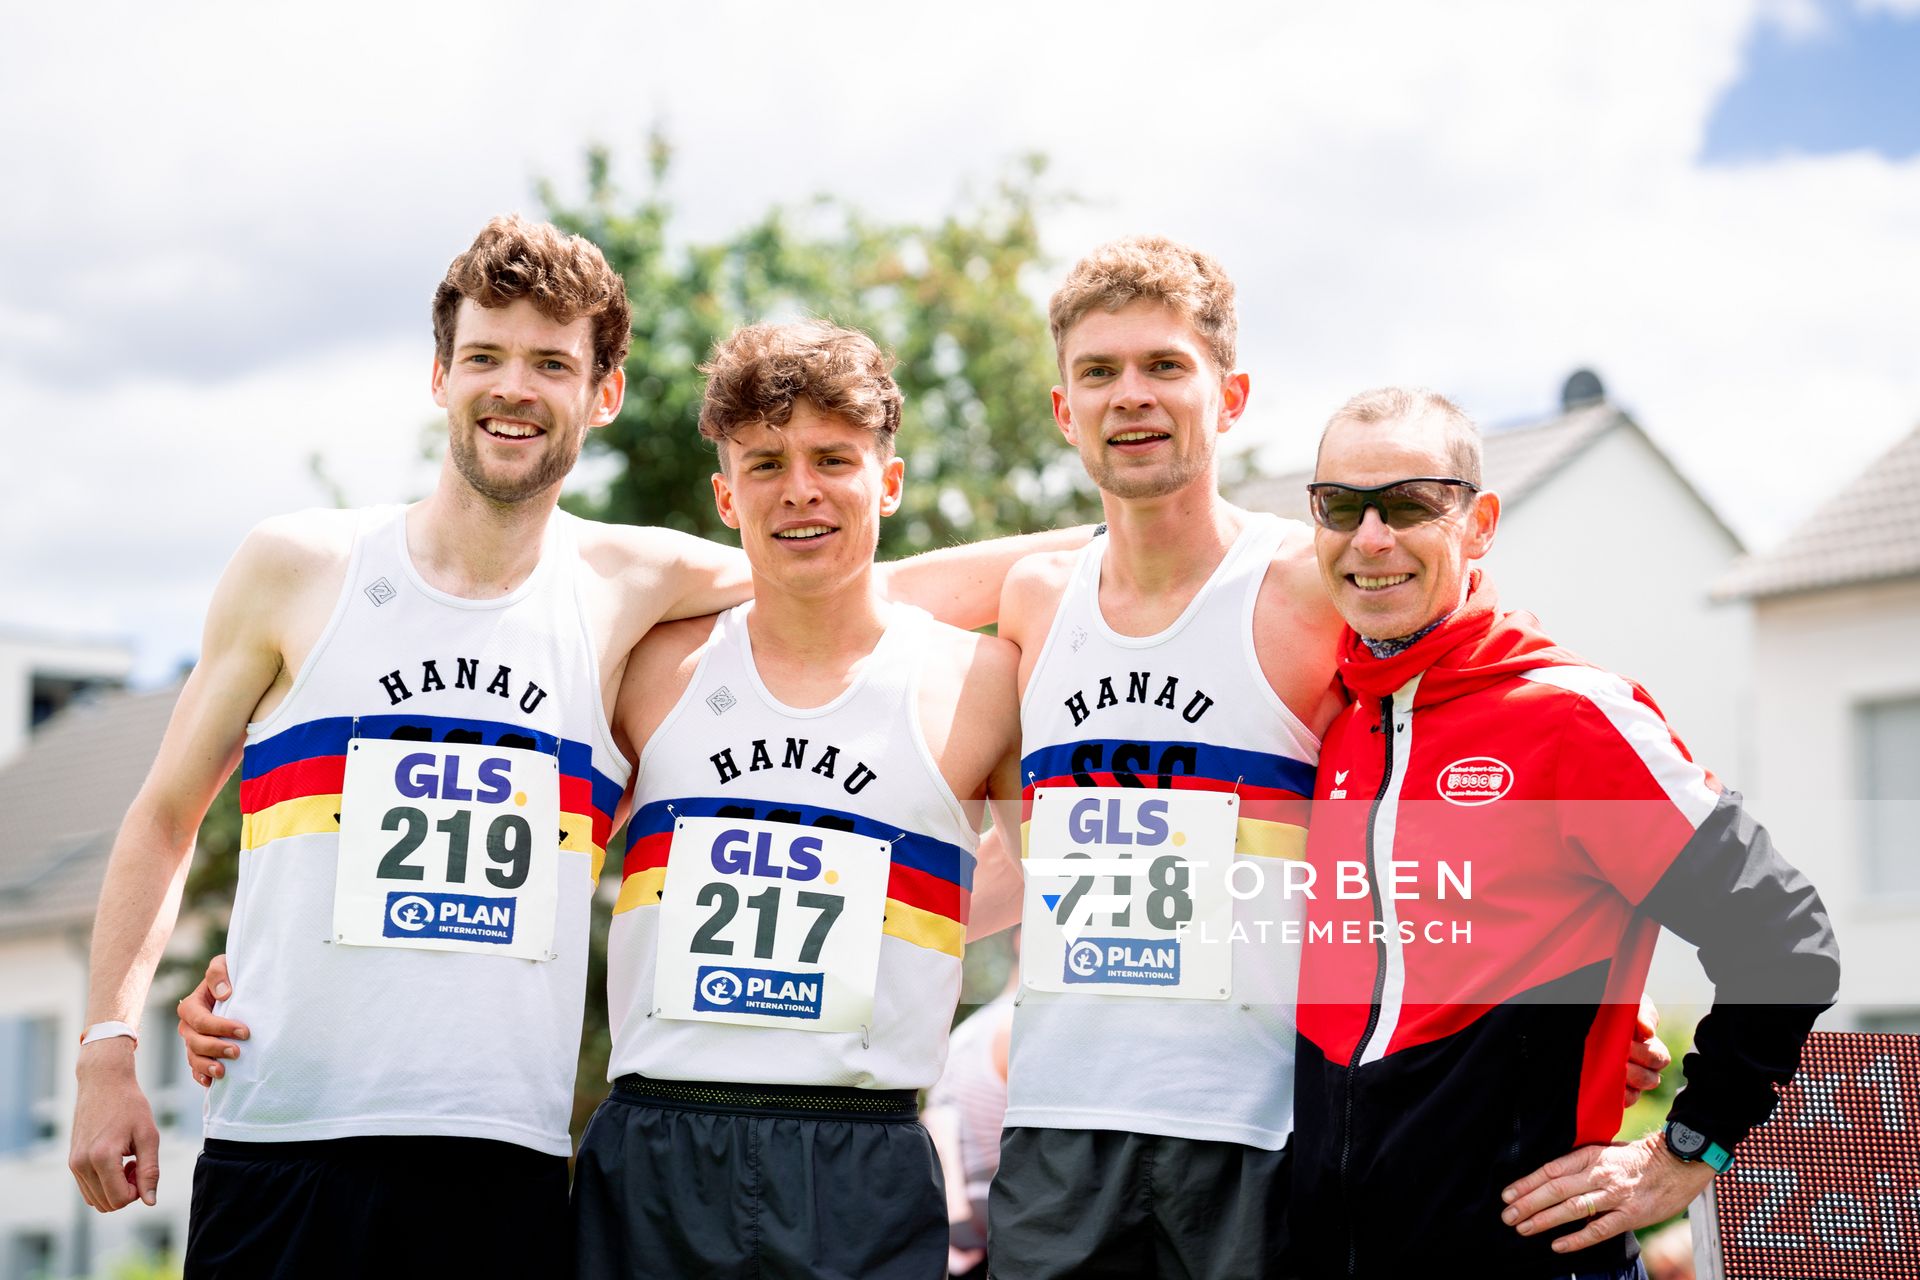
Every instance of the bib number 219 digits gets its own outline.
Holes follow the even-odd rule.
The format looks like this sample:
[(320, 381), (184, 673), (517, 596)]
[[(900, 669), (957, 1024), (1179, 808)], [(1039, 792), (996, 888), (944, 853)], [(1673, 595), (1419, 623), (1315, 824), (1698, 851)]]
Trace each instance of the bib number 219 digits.
[(829, 828), (730, 817), (677, 820), (661, 897), (655, 976), (655, 1013), (668, 1018), (845, 1032), (871, 1024), (890, 861), (888, 842)]
[(354, 739), (349, 746), (342, 802), (340, 851), (335, 894), (335, 941), (353, 945), (475, 952), (549, 960), (558, 906), (560, 816), (557, 757), (528, 749), (405, 740)]

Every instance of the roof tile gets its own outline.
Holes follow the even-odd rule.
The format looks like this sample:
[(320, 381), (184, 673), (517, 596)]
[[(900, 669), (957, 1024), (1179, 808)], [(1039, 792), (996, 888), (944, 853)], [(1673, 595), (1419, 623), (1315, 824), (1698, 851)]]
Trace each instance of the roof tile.
[(1714, 588), (1719, 598), (1759, 598), (1920, 574), (1920, 426), (1916, 428), (1847, 486), (1820, 506), (1775, 549), (1739, 561)]
[(175, 685), (155, 692), (109, 694), (71, 708), (38, 729), (26, 749), (0, 772), (0, 812), (9, 815), (0, 832), (0, 931), (92, 918), (112, 840), (151, 765), (180, 689)]

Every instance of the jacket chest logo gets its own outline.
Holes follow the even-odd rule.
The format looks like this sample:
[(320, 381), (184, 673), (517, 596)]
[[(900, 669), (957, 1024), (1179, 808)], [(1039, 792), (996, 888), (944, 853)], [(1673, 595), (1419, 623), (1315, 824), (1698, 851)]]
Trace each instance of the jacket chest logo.
[(1495, 758), (1482, 756), (1461, 759), (1447, 766), (1439, 773), (1436, 786), (1440, 797), (1456, 806), (1473, 807), (1489, 804), (1499, 799), (1511, 790), (1513, 783), (1513, 772), (1505, 763)]

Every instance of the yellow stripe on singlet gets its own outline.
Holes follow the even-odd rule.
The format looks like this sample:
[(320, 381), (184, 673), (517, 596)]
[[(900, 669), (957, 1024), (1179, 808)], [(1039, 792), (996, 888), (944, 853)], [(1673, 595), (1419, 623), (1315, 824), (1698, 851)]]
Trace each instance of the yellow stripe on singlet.
[(889, 898), (886, 902), (886, 918), (882, 933), (922, 947), (959, 957), (964, 949), (966, 930), (964, 925), (950, 918)]
[(659, 903), (667, 869), (663, 866), (649, 868), (633, 873), (624, 879), (613, 910), (616, 915), (643, 906), (651, 906)]
[(242, 848), (248, 850), (258, 849), (276, 840), (298, 835), (321, 833), (338, 833), (341, 796), (336, 793), (290, 799), (248, 815), (243, 819)]

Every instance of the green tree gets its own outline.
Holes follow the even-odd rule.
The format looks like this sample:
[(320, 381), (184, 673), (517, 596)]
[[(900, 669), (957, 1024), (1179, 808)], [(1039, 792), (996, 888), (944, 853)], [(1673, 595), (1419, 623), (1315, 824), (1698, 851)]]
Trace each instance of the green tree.
[(617, 456), (621, 466), (607, 493), (578, 507), (600, 519), (667, 525), (710, 536), (729, 537), (714, 512), (707, 483), (714, 457), (696, 431), (703, 382), (696, 369), (716, 341), (740, 324), (810, 313), (863, 329), (895, 353), (905, 404), (899, 447), (909, 466), (903, 511), (883, 526), (883, 554), (900, 555), (961, 541), (1088, 519), (1098, 504), (1050, 421), (1047, 394), (1056, 379), (1051, 340), (1035, 294), (1045, 284), (1036, 217), (1061, 198), (1043, 188), (1044, 161), (1025, 158), (980, 198), (963, 198), (957, 209), (929, 225), (876, 221), (846, 202), (824, 196), (806, 204), (776, 207), (741, 232), (716, 242), (680, 244), (672, 234), (672, 207), (667, 194), (672, 149), (658, 133), (649, 141), (647, 189), (632, 202), (617, 189), (605, 150), (588, 152), (584, 200), (568, 205), (546, 184), (541, 191), (551, 220), (596, 242), (627, 281), (635, 318), (626, 403), (617, 421), (589, 437), (589, 448)]

